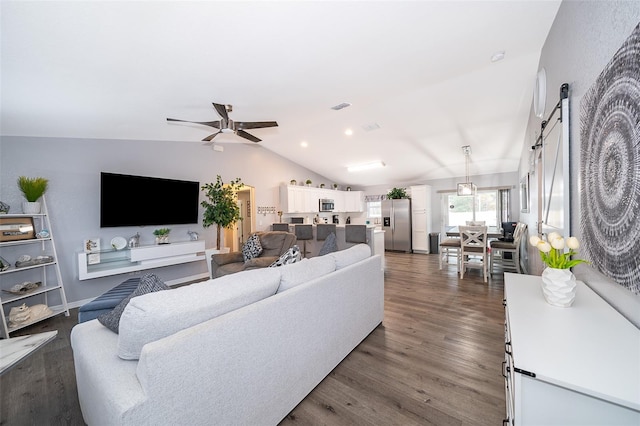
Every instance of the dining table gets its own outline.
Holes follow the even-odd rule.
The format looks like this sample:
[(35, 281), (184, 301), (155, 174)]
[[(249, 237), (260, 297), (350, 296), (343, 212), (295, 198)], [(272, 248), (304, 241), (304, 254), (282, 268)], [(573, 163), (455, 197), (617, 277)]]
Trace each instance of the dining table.
[[(496, 226), (487, 226), (487, 238), (499, 238), (503, 237), (502, 229)], [(447, 237), (459, 237), (460, 235), (459, 226), (451, 226), (446, 229), (446, 233)]]

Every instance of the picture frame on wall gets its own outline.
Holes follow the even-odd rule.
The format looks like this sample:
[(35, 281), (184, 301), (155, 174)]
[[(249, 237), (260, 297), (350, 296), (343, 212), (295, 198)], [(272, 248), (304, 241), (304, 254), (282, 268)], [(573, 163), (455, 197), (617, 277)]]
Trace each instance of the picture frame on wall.
[(0, 217), (0, 242), (21, 241), (19, 240), (36, 239), (34, 223), (32, 217), (5, 217), (7, 218)]
[(520, 200), (521, 212), (526, 213), (530, 213), (530, 194), (529, 185), (530, 173), (527, 173), (521, 178), (520, 183)]

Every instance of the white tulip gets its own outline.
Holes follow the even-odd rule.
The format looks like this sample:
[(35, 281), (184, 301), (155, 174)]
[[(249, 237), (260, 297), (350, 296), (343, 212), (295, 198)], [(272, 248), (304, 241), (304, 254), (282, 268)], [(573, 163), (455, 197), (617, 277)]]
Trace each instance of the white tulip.
[(529, 240), (530, 244), (533, 246), (537, 246), (538, 242), (542, 241), (541, 240), (537, 235), (532, 235)]
[(575, 237), (569, 237), (566, 243), (569, 248), (573, 250), (577, 250), (579, 247), (579, 242), (577, 238)]
[(555, 249), (560, 250), (564, 249), (565, 245), (565, 240), (561, 237), (550, 240), (550, 242), (551, 246)]
[(547, 241), (550, 242), (555, 239), (559, 238), (563, 238), (562, 237), (559, 233), (555, 232), (552, 232), (547, 235)]
[(540, 240), (536, 246), (541, 252), (547, 253), (551, 250), (551, 246), (548, 242), (541, 240)]

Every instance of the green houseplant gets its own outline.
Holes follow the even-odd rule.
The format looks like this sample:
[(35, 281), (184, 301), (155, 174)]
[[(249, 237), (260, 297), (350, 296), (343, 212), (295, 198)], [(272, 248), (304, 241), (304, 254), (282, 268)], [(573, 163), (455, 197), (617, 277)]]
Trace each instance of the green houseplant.
[(387, 197), (389, 199), (404, 199), (409, 198), (405, 188), (393, 188), (388, 192)]
[(153, 234), (156, 238), (156, 243), (159, 244), (167, 244), (169, 243), (168, 238), (169, 238), (170, 228), (160, 228), (153, 231)]
[(36, 214), (40, 213), (40, 202), (38, 201), (48, 188), (48, 179), (40, 177), (31, 178), (24, 176), (20, 176), (17, 180), (17, 185), (27, 201), (22, 203), (23, 212), (27, 214)]
[(237, 203), (237, 193), (242, 187), (241, 179), (237, 178), (228, 184), (224, 184), (220, 175), (217, 175), (216, 182), (204, 184), (201, 188), (205, 193), (207, 200), (200, 202), (205, 209), (203, 217), (203, 227), (207, 228), (213, 224), (217, 224), (216, 248), (220, 251), (221, 243), (221, 232), (222, 228), (229, 228), (241, 218), (240, 209)]

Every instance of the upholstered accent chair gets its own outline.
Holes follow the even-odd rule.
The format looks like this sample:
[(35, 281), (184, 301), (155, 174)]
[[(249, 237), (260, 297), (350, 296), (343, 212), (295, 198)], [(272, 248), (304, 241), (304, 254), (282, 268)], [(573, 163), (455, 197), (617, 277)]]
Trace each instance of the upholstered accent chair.
[(258, 256), (248, 260), (245, 263), (242, 251), (226, 253), (214, 254), (211, 257), (211, 261), (212, 279), (229, 274), (246, 270), (259, 268), (268, 267), (290, 248), (296, 243), (296, 236), (292, 233), (281, 231), (268, 231), (266, 232), (256, 232), (259, 238), (262, 251)]

